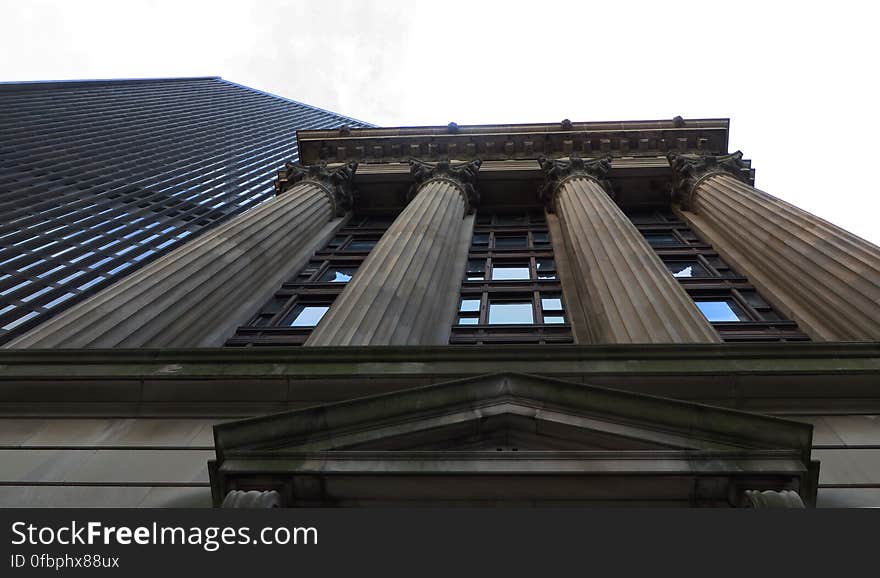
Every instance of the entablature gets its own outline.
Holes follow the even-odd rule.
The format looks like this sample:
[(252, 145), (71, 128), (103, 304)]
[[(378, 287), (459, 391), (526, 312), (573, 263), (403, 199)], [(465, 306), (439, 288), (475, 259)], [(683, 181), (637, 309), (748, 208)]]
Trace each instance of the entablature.
[(727, 153), (729, 119), (684, 119), (677, 117), (671, 120), (596, 122), (573, 123), (567, 120), (552, 124), (474, 125), (461, 126), (451, 123), (445, 127), (410, 127), (355, 129), (345, 127), (335, 130), (297, 131), (300, 160), (303, 164), (356, 161), (362, 163), (406, 162), (413, 157), (428, 161), (450, 158), (465, 160), (479, 158), (484, 161), (493, 160), (532, 159), (542, 155), (550, 157), (566, 157), (574, 153), (584, 156), (663, 156), (671, 151), (718, 155)]
[[(406, 204), (407, 194), (413, 182), (410, 170), (410, 159), (429, 162), (482, 160), (477, 179), (482, 209), (492, 209), (539, 205), (539, 192), (546, 181), (538, 160), (542, 157), (555, 159), (607, 157), (613, 162), (608, 176), (616, 201), (621, 207), (633, 209), (666, 206), (670, 203), (673, 177), (666, 154), (672, 152), (713, 156), (727, 154), (729, 119), (684, 119), (677, 117), (671, 120), (573, 123), (566, 121), (549, 124), (445, 126), (319, 130), (298, 132), (299, 152), (302, 164), (325, 163), (330, 167), (357, 161), (355, 207), (361, 211), (398, 209)], [(754, 175), (749, 161), (743, 161), (750, 178)]]

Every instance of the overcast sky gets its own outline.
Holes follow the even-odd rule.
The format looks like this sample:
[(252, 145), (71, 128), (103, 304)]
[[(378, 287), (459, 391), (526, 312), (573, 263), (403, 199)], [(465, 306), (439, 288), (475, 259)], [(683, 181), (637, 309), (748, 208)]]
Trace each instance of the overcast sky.
[(0, 0), (0, 81), (26, 80), (217, 75), (236, 82), (384, 126), (448, 124), (578, 121), (724, 117), (731, 118), (731, 150), (741, 149), (757, 170), (756, 185), (880, 245), (880, 189), (874, 158), (880, 126), (874, 107), (880, 102), (878, 11), (868, 2), (660, 2), (503, 2), (332, 1), (310, 2), (260, 1), (56, 1)]

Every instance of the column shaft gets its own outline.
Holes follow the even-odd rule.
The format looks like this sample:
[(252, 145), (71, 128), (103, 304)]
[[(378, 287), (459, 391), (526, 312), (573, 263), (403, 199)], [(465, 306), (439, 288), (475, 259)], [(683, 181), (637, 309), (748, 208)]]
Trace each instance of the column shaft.
[(597, 343), (660, 343), (719, 342), (718, 335), (632, 223), (595, 179), (589, 176), (572, 176), (562, 180), (556, 191), (555, 204), (570, 260), (581, 289), (580, 298), (585, 307), (592, 340)]
[(769, 195), (726, 173), (718, 172), (703, 177), (694, 184), (684, 217), (697, 230), (707, 237), (719, 252), (752, 281), (772, 303), (792, 319), (816, 341), (880, 341), (880, 248), (797, 207)]
[(450, 311), (449, 300), (457, 301), (458, 293), (448, 291), (450, 277), (460, 278), (460, 242), (467, 206), (461, 186), (450, 179), (429, 179), (421, 185), (416, 195), (375, 246), (344, 291), (337, 299), (306, 342), (307, 346), (372, 345), (418, 345), (447, 344), (451, 321), (437, 312)]
[(41, 348), (56, 347), (77, 348), (197, 346), (218, 345), (260, 304), (254, 302), (254, 295), (270, 295), (293, 263), (308, 258), (325, 236), (335, 208), (327, 187), (312, 181), (303, 181), (281, 195), (236, 217), (150, 263), (143, 268), (6, 345), (12, 348)]

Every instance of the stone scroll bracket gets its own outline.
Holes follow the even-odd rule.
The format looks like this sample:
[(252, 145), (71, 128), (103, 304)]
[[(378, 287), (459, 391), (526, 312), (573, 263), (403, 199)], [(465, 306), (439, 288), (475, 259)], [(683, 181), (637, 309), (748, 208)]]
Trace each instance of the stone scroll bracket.
[(434, 163), (425, 162), (418, 159), (410, 159), (410, 171), (414, 182), (407, 196), (407, 202), (413, 199), (423, 185), (429, 181), (444, 180), (449, 182), (456, 186), (461, 193), (466, 205), (465, 215), (474, 213), (480, 201), (479, 193), (476, 188), (476, 180), (482, 161), (478, 159), (465, 162), (452, 162), (448, 160), (444, 160)]
[(275, 185), (276, 195), (282, 194), (296, 184), (303, 182), (311, 182), (321, 188), (326, 194), (333, 208), (333, 215), (338, 217), (343, 215), (353, 207), (355, 193), (353, 187), (353, 179), (358, 166), (357, 162), (352, 161), (338, 166), (329, 166), (323, 162), (311, 165), (302, 165), (288, 162), (279, 173)]
[(597, 182), (609, 195), (613, 200), (614, 194), (610, 181), (606, 178), (611, 167), (612, 158), (609, 156), (601, 158), (592, 158), (584, 159), (574, 153), (566, 159), (549, 159), (543, 156), (537, 159), (545, 175), (545, 181), (538, 193), (540, 200), (549, 212), (554, 214), (556, 195), (562, 184), (569, 179), (578, 178), (588, 178)]
[(701, 181), (713, 175), (720, 174), (727, 174), (751, 186), (752, 182), (751, 170), (748, 163), (742, 159), (743, 154), (740, 150), (731, 154), (714, 156), (699, 154), (687, 154), (672, 152), (666, 155), (673, 173), (672, 186), (672, 199), (679, 203), (684, 210), (695, 212), (695, 196), (697, 187)]

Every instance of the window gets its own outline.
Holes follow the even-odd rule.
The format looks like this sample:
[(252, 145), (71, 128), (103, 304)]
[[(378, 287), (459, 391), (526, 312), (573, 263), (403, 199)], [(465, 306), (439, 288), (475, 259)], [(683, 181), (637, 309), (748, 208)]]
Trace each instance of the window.
[(711, 322), (745, 321), (749, 319), (738, 305), (732, 299), (725, 299), (723, 300), (695, 300), (696, 304), (705, 317)]
[(552, 280), (556, 279), (556, 268), (554, 259), (548, 258), (535, 258), (537, 278), (543, 280)]
[(472, 259), (468, 261), (466, 276), (467, 281), (477, 281), (485, 279), (485, 274), (486, 260), (474, 260)]
[(379, 239), (354, 239), (347, 244), (344, 251), (358, 252), (363, 251), (368, 252), (375, 246)]
[(494, 248), (499, 249), (524, 249), (528, 247), (528, 239), (526, 235), (498, 235), (495, 238)]
[(457, 319), (449, 342), (455, 344), (514, 343), (568, 343), (572, 341), (570, 326), (567, 322), (552, 246), (543, 211), (525, 211), (519, 214), (506, 213), (499, 215), (482, 211), (476, 216), (469, 256), (463, 278)]
[(349, 267), (329, 266), (322, 274), (317, 281), (329, 283), (348, 283), (351, 279), (357, 269), (356, 267)]
[(674, 261), (670, 262), (665, 262), (666, 266), (675, 278), (705, 277), (709, 276), (708, 272), (698, 261)]
[(799, 330), (796, 323), (781, 316), (757, 292), (746, 277), (739, 274), (722, 259), (710, 244), (703, 242), (695, 232), (672, 212), (641, 210), (631, 215), (632, 222), (654, 249), (672, 276), (676, 278), (695, 303), (698, 308), (726, 342), (785, 341), (809, 341), (808, 337)]
[(291, 327), (316, 327), (323, 316), (329, 309), (329, 305), (300, 305), (293, 309), (292, 315)]
[(380, 215), (368, 217), (353, 216), (326, 245), (322, 250), (318, 251), (296, 275), (284, 282), (275, 294), (247, 324), (238, 328), (234, 336), (227, 340), (226, 345), (233, 346), (268, 345), (300, 345), (306, 341), (314, 328), (355, 275), (369, 251), (378, 241), (393, 217)]
[(507, 324), (534, 324), (533, 307), (531, 301), (515, 301), (511, 302), (503, 301), (489, 303), (489, 310), (488, 322), (490, 325)]
[(492, 271), (492, 280), (526, 280), (530, 279), (530, 272), (528, 264), (519, 264), (503, 263), (493, 264)]
[(680, 240), (674, 234), (652, 233), (645, 233), (644, 236), (648, 243), (653, 247), (678, 246), (682, 244)]

